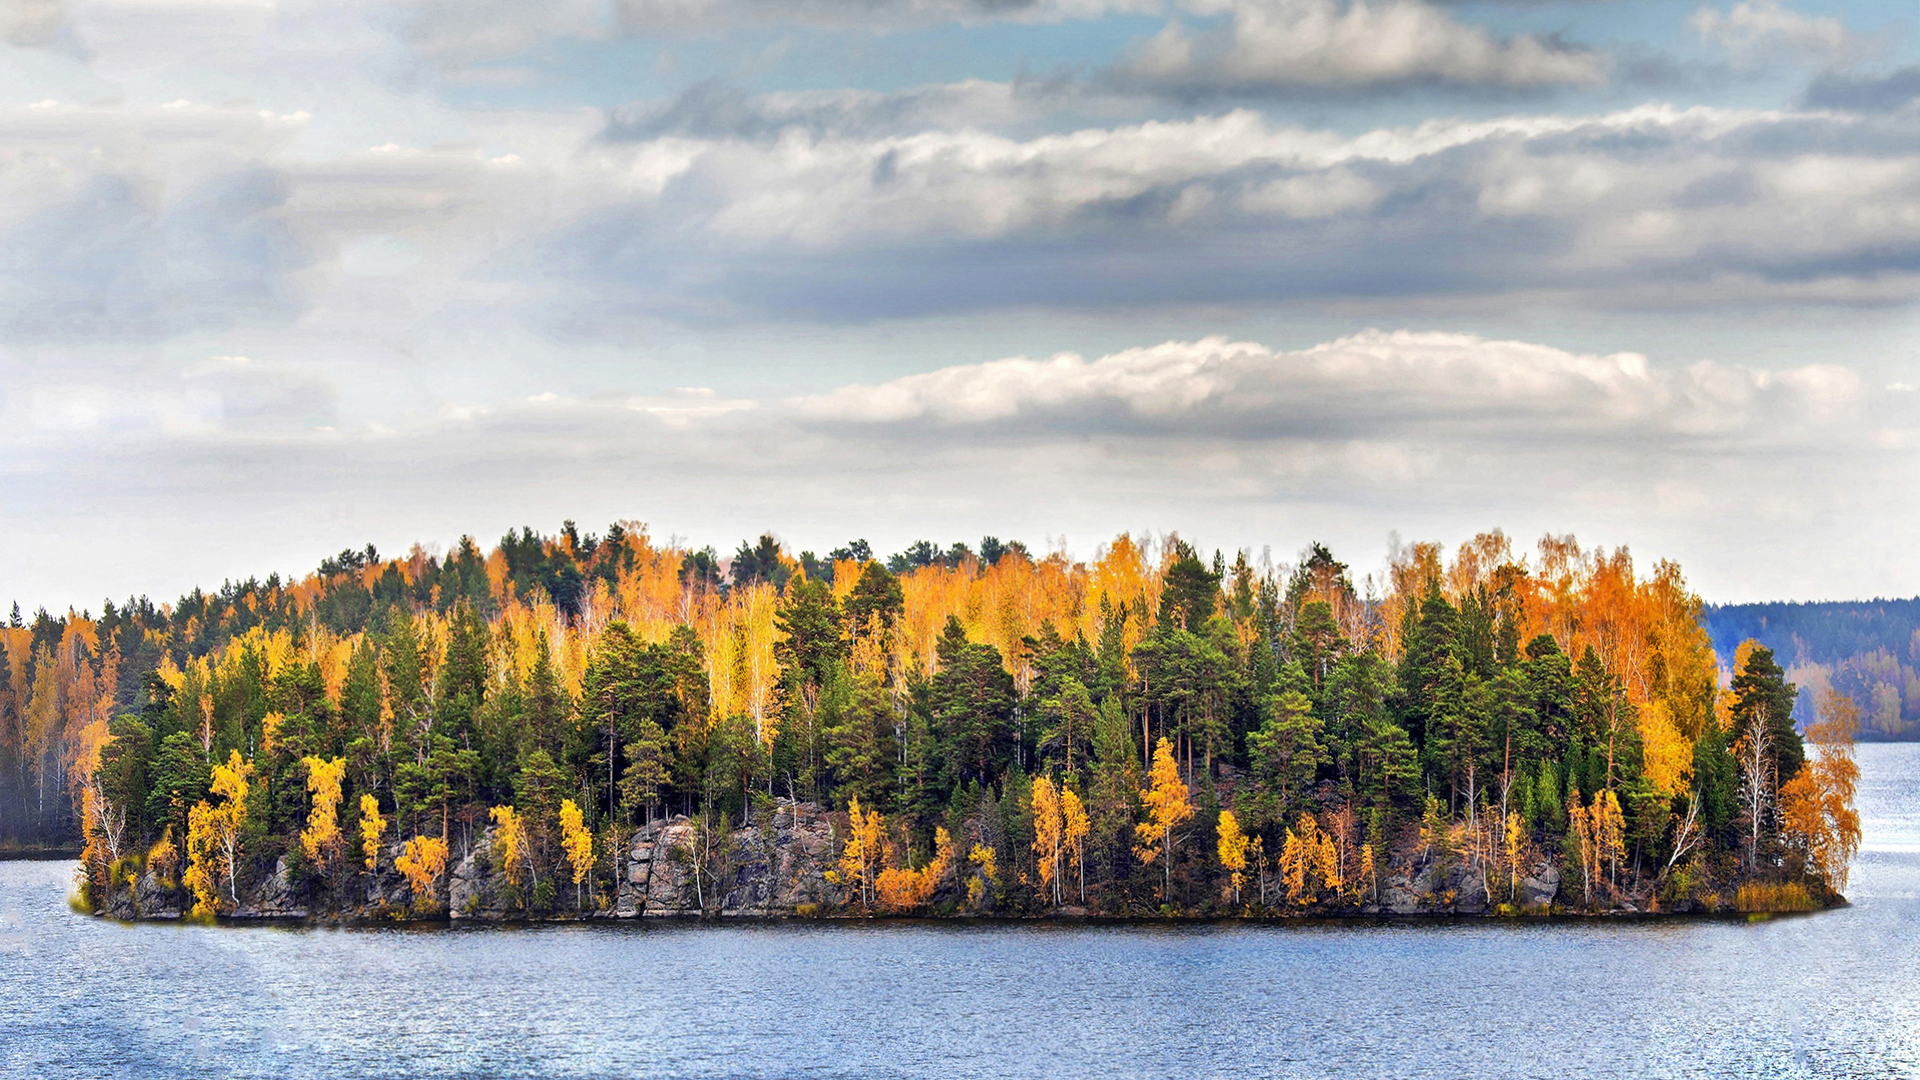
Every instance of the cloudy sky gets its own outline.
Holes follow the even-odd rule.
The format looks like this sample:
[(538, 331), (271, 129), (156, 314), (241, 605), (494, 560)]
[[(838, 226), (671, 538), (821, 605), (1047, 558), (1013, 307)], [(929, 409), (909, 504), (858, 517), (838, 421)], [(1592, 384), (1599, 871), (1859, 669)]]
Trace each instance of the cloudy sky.
[(624, 519), (722, 551), (762, 529), (817, 552), (862, 535), (882, 549), (995, 534), (1085, 555), (1118, 531), (1180, 532), (1208, 548), (1269, 547), (1281, 561), (1317, 538), (1364, 571), (1380, 566), (1392, 536), (1455, 542), (1495, 525), (1526, 542), (1549, 530), (1680, 562), (1710, 601), (1920, 593), (1920, 13), (1910, 3), (1299, 0), (0, 0), (0, 599), (53, 607), (312, 567), (323, 554), (372, 541), (385, 548)]

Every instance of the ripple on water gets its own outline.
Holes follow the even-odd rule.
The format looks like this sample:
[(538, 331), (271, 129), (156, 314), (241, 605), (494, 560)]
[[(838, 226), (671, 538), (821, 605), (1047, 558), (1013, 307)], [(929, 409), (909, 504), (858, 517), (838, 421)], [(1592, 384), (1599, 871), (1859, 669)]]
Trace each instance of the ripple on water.
[(1869, 843), (1854, 871), (1852, 908), (1772, 922), (1540, 923), (1148, 927), (856, 925), (542, 927), (516, 930), (434, 931), (124, 926), (72, 915), (64, 904), (70, 865), (0, 862), (0, 1075), (30, 1077), (576, 1077), (1003, 1076), (1226, 1077), (1267, 1076), (1856, 1077), (1920, 1075), (1920, 837), (1920, 746), (1862, 746), (1861, 806)]

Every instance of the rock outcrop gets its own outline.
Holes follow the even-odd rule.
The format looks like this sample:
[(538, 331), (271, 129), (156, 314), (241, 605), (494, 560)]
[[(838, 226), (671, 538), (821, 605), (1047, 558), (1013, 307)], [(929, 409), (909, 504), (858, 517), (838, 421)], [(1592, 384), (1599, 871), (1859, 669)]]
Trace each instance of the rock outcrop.
[(815, 804), (781, 799), (761, 820), (721, 835), (682, 815), (648, 824), (635, 832), (627, 848), (613, 914), (622, 918), (683, 915), (754, 916), (795, 915), (828, 908), (840, 903), (841, 891), (825, 879), (835, 860), (834, 829), (829, 813)]

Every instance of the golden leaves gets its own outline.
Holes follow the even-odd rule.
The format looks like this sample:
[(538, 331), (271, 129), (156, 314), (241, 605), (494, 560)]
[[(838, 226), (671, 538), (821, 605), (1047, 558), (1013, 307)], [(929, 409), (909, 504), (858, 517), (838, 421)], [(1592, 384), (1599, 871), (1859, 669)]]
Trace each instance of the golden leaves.
[(1163, 736), (1157, 743), (1149, 776), (1149, 787), (1140, 792), (1149, 820), (1135, 826), (1137, 844), (1134, 850), (1141, 863), (1152, 864), (1165, 853), (1174, 830), (1194, 813), (1187, 786), (1180, 776), (1170, 742)]
[(359, 825), (362, 851), (366, 870), (371, 873), (376, 870), (381, 839), (387, 823), (379, 811), (379, 801), (373, 794), (365, 793), (360, 798), (361, 819)]
[(1235, 902), (1238, 902), (1239, 893), (1244, 881), (1244, 872), (1246, 868), (1249, 839), (1241, 830), (1236, 817), (1230, 809), (1222, 809), (1219, 815), (1217, 829), (1217, 853), (1222, 868), (1228, 871)]
[(416, 911), (423, 912), (431, 910), (437, 902), (437, 884), (445, 868), (448, 855), (448, 847), (445, 841), (437, 837), (418, 835), (405, 843), (402, 854), (395, 860), (395, 867), (407, 881), (413, 897), (413, 905)]
[(211, 917), (219, 910), (218, 879), (225, 876), (229, 901), (237, 904), (237, 865), (241, 834), (247, 818), (246, 802), (254, 767), (234, 749), (227, 763), (213, 765), (211, 793), (223, 800), (217, 808), (204, 799), (189, 810), (188, 851), (188, 868), (183, 881), (193, 893), (195, 901), (191, 914), (197, 918)]
[(935, 856), (925, 867), (918, 869), (891, 867), (882, 870), (876, 880), (874, 889), (877, 902), (883, 911), (896, 914), (910, 912), (927, 905), (937, 887), (947, 876), (952, 867), (956, 854), (955, 847), (950, 835), (944, 827), (935, 827)]
[(884, 832), (882, 816), (876, 811), (863, 812), (857, 797), (851, 803), (847, 838), (837, 864), (836, 883), (855, 890), (864, 911), (871, 905), (873, 884), (881, 863)]
[(307, 828), (299, 835), (302, 849), (309, 860), (324, 869), (331, 861), (340, 843), (341, 835), (337, 820), (337, 808), (341, 800), (346, 761), (338, 757), (328, 760), (308, 755), (300, 761), (308, 771), (307, 787), (312, 799)]
[(591, 871), (594, 861), (592, 833), (585, 828), (582, 812), (573, 799), (563, 800), (559, 809), (559, 820), (562, 833), (562, 845), (573, 870), (573, 881), (578, 887)]
[(494, 825), (493, 850), (497, 865), (510, 885), (517, 887), (522, 883), (523, 863), (531, 864), (525, 820), (511, 804), (492, 808), (489, 814)]
[(1820, 876), (1830, 889), (1838, 893), (1845, 888), (1851, 859), (1862, 842), (1860, 820), (1853, 801), (1860, 771), (1854, 756), (1854, 741), (1858, 728), (1858, 707), (1850, 697), (1830, 692), (1821, 699), (1821, 719), (1806, 730), (1813, 751), (1799, 772), (1781, 787), (1780, 804), (1783, 836), (1803, 857), (1809, 870)]

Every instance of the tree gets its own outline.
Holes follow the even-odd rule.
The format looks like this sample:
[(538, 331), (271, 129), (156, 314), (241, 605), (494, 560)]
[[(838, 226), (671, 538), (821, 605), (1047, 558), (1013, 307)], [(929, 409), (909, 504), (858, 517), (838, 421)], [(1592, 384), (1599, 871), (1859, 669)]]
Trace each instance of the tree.
[(366, 871), (371, 874), (376, 870), (381, 842), (387, 823), (380, 813), (378, 798), (370, 793), (363, 793), (360, 798), (361, 817), (359, 827), (361, 845)]
[(1163, 899), (1171, 902), (1171, 878), (1177, 827), (1194, 814), (1187, 786), (1180, 776), (1170, 743), (1164, 736), (1156, 744), (1148, 787), (1140, 793), (1149, 820), (1134, 827), (1137, 843), (1134, 850), (1141, 862), (1150, 865), (1158, 859), (1163, 867)]
[(1070, 855), (1072, 867), (1078, 878), (1081, 905), (1086, 903), (1085, 861), (1083, 846), (1089, 831), (1089, 819), (1080, 797), (1070, 788), (1062, 785), (1060, 792), (1062, 823), (1062, 843)]
[(438, 883), (445, 869), (449, 852), (447, 843), (441, 838), (428, 835), (417, 835), (405, 843), (402, 853), (395, 861), (395, 867), (409, 884), (414, 911), (425, 914), (437, 906)]
[(1302, 906), (1315, 902), (1324, 891), (1340, 889), (1343, 883), (1338, 853), (1333, 840), (1321, 830), (1312, 815), (1301, 812), (1294, 827), (1287, 829), (1278, 867), (1290, 904)]
[(780, 636), (774, 645), (774, 659), (781, 669), (782, 693), (790, 718), (782, 731), (800, 744), (800, 770), (805, 789), (812, 792), (817, 774), (818, 716), (823, 691), (843, 668), (850, 644), (843, 631), (841, 612), (834, 598), (830, 581), (802, 577), (790, 583), (773, 619)]
[(884, 830), (882, 816), (876, 811), (863, 811), (856, 798), (849, 811), (848, 834), (832, 882), (854, 889), (864, 912), (870, 908), (872, 900), (872, 888), (881, 859)]
[(985, 783), (991, 779), (990, 765), (999, 757), (1009, 731), (1014, 699), (1013, 680), (1002, 664), (999, 652), (991, 645), (970, 643), (958, 619), (950, 615), (936, 647), (940, 668), (932, 680), (931, 697), (946, 752), (951, 787), (973, 779)]
[(1764, 830), (1770, 825), (1776, 798), (1777, 758), (1773, 743), (1774, 730), (1764, 707), (1749, 712), (1744, 729), (1733, 749), (1740, 773), (1739, 805), (1747, 827), (1747, 865), (1750, 870), (1757, 867), (1760, 841)]
[(1198, 632), (1219, 606), (1221, 574), (1210, 570), (1200, 559), (1192, 547), (1183, 541), (1175, 540), (1173, 544), (1173, 557), (1164, 576), (1161, 592), (1160, 621), (1190, 632)]
[(1815, 751), (1804, 767), (1782, 786), (1780, 796), (1783, 831), (1789, 843), (1800, 853), (1808, 868), (1835, 894), (1845, 889), (1850, 861), (1862, 842), (1860, 820), (1853, 801), (1860, 770), (1854, 758), (1854, 742), (1859, 723), (1857, 704), (1845, 695), (1828, 692), (1821, 700), (1821, 719), (1806, 731)]
[(1765, 725), (1768, 766), (1775, 789), (1797, 773), (1805, 759), (1804, 744), (1792, 718), (1798, 689), (1787, 681), (1771, 650), (1750, 639), (1738, 649), (1745, 656), (1731, 682), (1732, 702), (1730, 710), (1733, 731), (1745, 733), (1757, 722)]
[(1033, 779), (1031, 794), (1034, 835), (1032, 845), (1041, 890), (1056, 908), (1063, 904), (1061, 877), (1062, 873), (1064, 829), (1061, 801), (1050, 778), (1044, 775)]
[(1290, 650), (1296, 662), (1300, 663), (1316, 691), (1321, 687), (1347, 646), (1328, 601), (1314, 598), (1302, 605), (1295, 623)]
[(1058, 694), (1042, 702), (1043, 713), (1050, 722), (1036, 750), (1047, 753), (1058, 752), (1063, 762), (1064, 773), (1072, 775), (1075, 767), (1075, 751), (1085, 746), (1090, 740), (1095, 707), (1087, 688), (1076, 678), (1067, 675), (1062, 681)]
[(904, 610), (904, 598), (899, 579), (878, 562), (868, 558), (862, 565), (860, 576), (847, 600), (843, 610), (849, 626), (848, 640), (856, 642), (869, 638), (879, 639), (875, 655), (883, 656), (890, 652), (895, 625)]
[(1624, 821), (1620, 805), (1614, 791), (1604, 790), (1596, 794), (1590, 807), (1582, 804), (1577, 788), (1569, 792), (1569, 830), (1576, 842), (1576, 851), (1581, 865), (1584, 897), (1590, 905), (1594, 886), (1604, 872), (1609, 892), (1616, 892), (1619, 863), (1624, 856)]
[[(489, 814), (494, 826), (493, 849), (497, 866), (511, 887), (518, 891), (524, 879), (523, 873), (530, 876), (530, 883), (537, 886), (538, 878), (524, 818), (511, 804), (493, 807)], [(527, 898), (523, 895), (523, 906)]]
[(887, 867), (880, 872), (875, 881), (874, 889), (876, 900), (883, 911), (896, 914), (912, 911), (926, 905), (941, 882), (945, 880), (953, 867), (956, 854), (955, 847), (948, 830), (943, 827), (935, 827), (934, 855), (927, 865), (917, 870), (903, 867)]
[(247, 800), (254, 771), (252, 763), (243, 759), (238, 750), (232, 750), (227, 764), (213, 766), (211, 794), (223, 800), (217, 808), (204, 800), (196, 803), (189, 815), (188, 836), (189, 863), (185, 883), (195, 896), (194, 917), (210, 917), (219, 910), (217, 883), (220, 877), (226, 878), (228, 902), (237, 904), (237, 869), (243, 831), (247, 822)]
[(188, 812), (196, 803), (208, 797), (211, 780), (210, 768), (195, 738), (185, 731), (173, 731), (163, 738), (153, 764), (151, 783), (146, 802), (146, 818), (154, 827), (170, 827), (178, 836), (188, 833)]
[(1322, 738), (1324, 724), (1314, 712), (1311, 699), (1298, 690), (1287, 690), (1268, 697), (1263, 727), (1247, 736), (1248, 751), (1256, 777), (1276, 793), (1283, 811), (1289, 810), (1310, 790), (1326, 756)]
[(337, 757), (328, 760), (312, 756), (302, 757), (301, 764), (308, 771), (307, 787), (312, 799), (307, 827), (300, 835), (301, 847), (309, 861), (324, 870), (328, 867), (340, 844), (341, 834), (338, 824), (337, 809), (342, 797), (341, 787), (346, 767), (346, 759)]
[(1241, 832), (1237, 819), (1231, 810), (1224, 809), (1220, 811), (1217, 832), (1218, 857), (1222, 867), (1229, 873), (1232, 893), (1232, 902), (1237, 905), (1240, 901), (1240, 891), (1244, 881), (1249, 839)]
[(591, 831), (585, 827), (582, 812), (572, 799), (562, 801), (559, 810), (559, 820), (562, 833), (562, 843), (573, 872), (573, 880), (576, 886), (576, 906), (585, 906), (581, 891), (582, 885), (594, 865), (593, 839)]
[(899, 718), (891, 696), (876, 674), (864, 671), (849, 673), (843, 669), (836, 672), (821, 700), (821, 722), (827, 745), (825, 756), (833, 781), (832, 794), (840, 802), (862, 797), (870, 805), (885, 797), (891, 785), (891, 765), (900, 757), (895, 732)]

